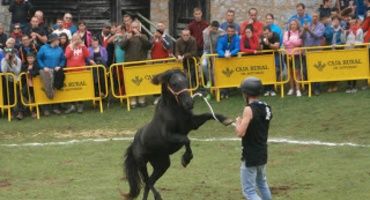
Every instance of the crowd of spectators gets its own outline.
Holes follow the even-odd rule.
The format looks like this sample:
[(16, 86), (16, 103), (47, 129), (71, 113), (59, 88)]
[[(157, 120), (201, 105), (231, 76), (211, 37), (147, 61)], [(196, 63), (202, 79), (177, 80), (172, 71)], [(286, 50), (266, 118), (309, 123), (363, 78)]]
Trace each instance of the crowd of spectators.
[[(277, 74), (286, 68), (287, 63), (299, 60), (287, 58), (303, 56), (297, 51), (292, 50), (298, 47), (310, 47), (314, 46), (370, 43), (370, 0), (338, 0), (334, 2), (330, 0), (323, 0), (321, 6), (313, 12), (308, 13), (304, 4), (300, 3), (295, 6), (296, 12), (282, 27), (275, 22), (274, 14), (270, 13), (261, 18), (256, 8), (249, 8), (247, 19), (239, 24), (234, 18), (238, 13), (231, 9), (227, 11), (223, 22), (216, 21), (208, 22), (203, 18), (203, 14), (201, 8), (195, 8), (193, 13), (194, 19), (181, 31), (181, 35), (176, 41), (172, 41), (166, 30), (165, 24), (161, 22), (157, 23), (156, 30), (149, 35), (142, 32), (141, 22), (129, 15), (124, 15), (122, 24), (105, 24), (97, 34), (92, 33), (84, 21), (75, 22), (71, 13), (65, 13), (63, 17), (59, 18), (51, 25), (46, 23), (44, 13), (40, 10), (33, 11), (33, 7), (29, 1), (21, 0), (13, 0), (8, 8), (12, 14), (10, 31), (6, 34), (4, 25), (0, 24), (0, 50), (1, 72), (13, 73), (18, 80), (20, 72), (29, 72), (31, 78), (39, 75), (43, 83), (43, 89), (47, 97), (52, 99), (60, 84), (55, 83), (64, 79), (63, 68), (71, 70), (76, 67), (99, 64), (109, 67), (113, 63), (118, 63), (151, 59), (160, 59), (173, 57), (183, 62), (185, 68), (189, 68), (193, 86), (196, 78), (194, 57), (200, 59), (203, 54), (216, 54), (220, 57), (229, 58), (235, 56), (240, 52), (255, 54), (262, 50), (271, 50), (276, 51), (283, 47), (286, 51), (286, 55), (276, 54), (275, 59)], [(83, 112), (83, 102), (76, 102), (69, 105), (49, 105), (42, 108), (44, 115), (78, 112)], [(212, 84), (212, 72), (208, 71), (212, 63), (207, 60), (200, 60), (208, 87)], [(290, 78), (288, 95), (302, 96), (302, 91), (301, 85)], [(146, 97), (130, 98), (131, 108), (147, 106)], [(12, 115), (18, 119), (22, 119), (27, 112), (19, 102)], [(307, 67), (304, 62), (298, 62), (294, 65), (297, 69), (296, 78), (301, 79), (305, 74), (297, 73)], [(349, 81), (347, 93), (357, 92), (356, 81)], [(265, 96), (275, 96), (274, 86), (265, 86)], [(34, 90), (31, 79), (19, 81), (19, 84), (27, 83), (28, 89)], [(94, 74), (95, 86), (102, 83), (95, 80), (97, 76), (103, 76), (102, 71), (96, 70)], [(334, 92), (338, 89), (336, 83), (330, 83), (328, 92)], [(104, 96), (108, 91), (95, 90), (95, 96)], [(314, 85), (315, 94), (319, 94), (321, 89), (319, 84)], [(15, 81), (9, 78), (2, 78), (3, 83)], [(222, 98), (227, 98), (229, 94), (226, 89), (222, 94)], [(119, 84), (124, 84), (122, 77), (115, 81)], [(124, 88), (120, 88), (119, 94), (125, 94)], [(33, 95), (26, 100), (33, 101)], [(7, 93), (12, 88), (4, 88)], [(114, 74), (112, 79), (118, 79)], [(36, 113), (30, 113), (34, 118)], [(10, 95), (17, 99), (19, 96)]]

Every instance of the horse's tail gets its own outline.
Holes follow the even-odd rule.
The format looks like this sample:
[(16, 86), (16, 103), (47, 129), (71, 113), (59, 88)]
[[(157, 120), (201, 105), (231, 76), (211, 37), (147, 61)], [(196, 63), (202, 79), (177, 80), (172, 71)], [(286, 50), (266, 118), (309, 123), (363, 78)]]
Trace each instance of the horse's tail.
[(141, 185), (142, 183), (141, 178), (137, 164), (133, 154), (133, 142), (127, 149), (125, 156), (124, 165), (124, 172), (126, 175), (127, 180), (129, 184), (130, 189), (129, 193), (124, 195), (127, 199), (132, 199), (136, 198), (139, 194), (141, 189)]

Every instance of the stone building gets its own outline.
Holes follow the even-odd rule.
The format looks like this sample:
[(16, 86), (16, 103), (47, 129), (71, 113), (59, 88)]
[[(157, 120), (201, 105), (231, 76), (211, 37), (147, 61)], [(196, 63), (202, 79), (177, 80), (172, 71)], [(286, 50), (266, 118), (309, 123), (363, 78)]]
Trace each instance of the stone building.
[[(176, 36), (181, 29), (185, 27), (188, 22), (192, 19), (192, 11), (194, 7), (201, 7), (204, 13), (205, 18), (210, 21), (213, 20), (223, 21), (225, 14), (228, 9), (234, 9), (236, 12), (236, 21), (241, 22), (247, 18), (247, 12), (249, 8), (254, 7), (258, 9), (261, 18), (267, 13), (273, 13), (278, 22), (282, 25), (286, 22), (289, 17), (295, 13), (295, 5), (299, 2), (305, 3), (309, 12), (319, 7), (320, 0), (52, 0), (30, 0), (35, 7), (35, 9), (39, 9), (44, 11), (49, 23), (54, 23), (56, 18), (62, 16), (66, 11), (70, 12), (75, 16), (75, 20), (83, 19), (88, 23), (88, 27), (92, 30), (98, 30), (105, 22), (121, 22), (122, 16), (127, 13), (135, 14), (137, 12), (154, 22), (164, 22), (169, 28), (171, 35)], [(7, 6), (1, 5), (0, 10), (0, 22), (8, 24), (10, 19), (9, 14), (7, 11)], [(150, 24), (144, 23), (148, 26)]]

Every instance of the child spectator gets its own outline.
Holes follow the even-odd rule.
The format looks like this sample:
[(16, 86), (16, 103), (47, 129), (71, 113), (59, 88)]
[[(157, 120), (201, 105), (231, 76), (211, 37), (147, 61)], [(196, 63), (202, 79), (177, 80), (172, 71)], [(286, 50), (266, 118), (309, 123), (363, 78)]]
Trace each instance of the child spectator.
[[(26, 55), (26, 61), (22, 66), (22, 72), (26, 72), (27, 73), (27, 77), (26, 80), (22, 80), (23, 90), (21, 91), (24, 98), (29, 102), (33, 102), (35, 101), (34, 90), (32, 79), (34, 77), (38, 75), (39, 73), (39, 67), (36, 61), (35, 54), (32, 52), (28, 52)], [(32, 118), (36, 118), (37, 116), (35, 111), (33, 109), (31, 112), (31, 116)]]
[[(90, 48), (89, 46), (89, 57), (88, 59), (91, 65), (102, 65), (107, 68), (107, 61), (108, 57), (107, 52), (105, 48), (99, 44), (99, 41), (97, 37), (93, 37), (92, 40), (92, 44)], [(94, 68), (93, 71), (94, 81), (95, 95), (96, 97), (100, 97), (105, 96), (106, 91), (105, 90), (105, 77), (104, 70), (101, 68)], [(99, 89), (99, 84), (101, 87), (100, 91)]]

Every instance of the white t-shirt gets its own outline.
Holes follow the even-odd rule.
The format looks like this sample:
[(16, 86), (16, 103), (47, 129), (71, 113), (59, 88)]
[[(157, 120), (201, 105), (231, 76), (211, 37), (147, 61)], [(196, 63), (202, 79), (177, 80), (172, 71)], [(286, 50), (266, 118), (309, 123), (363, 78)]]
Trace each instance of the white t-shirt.
[(63, 29), (61, 30), (57, 29), (53, 31), (53, 33), (57, 34), (59, 37), (61, 33), (66, 33), (69, 40), (73, 39), (72, 38), (71, 31), (67, 29)]

